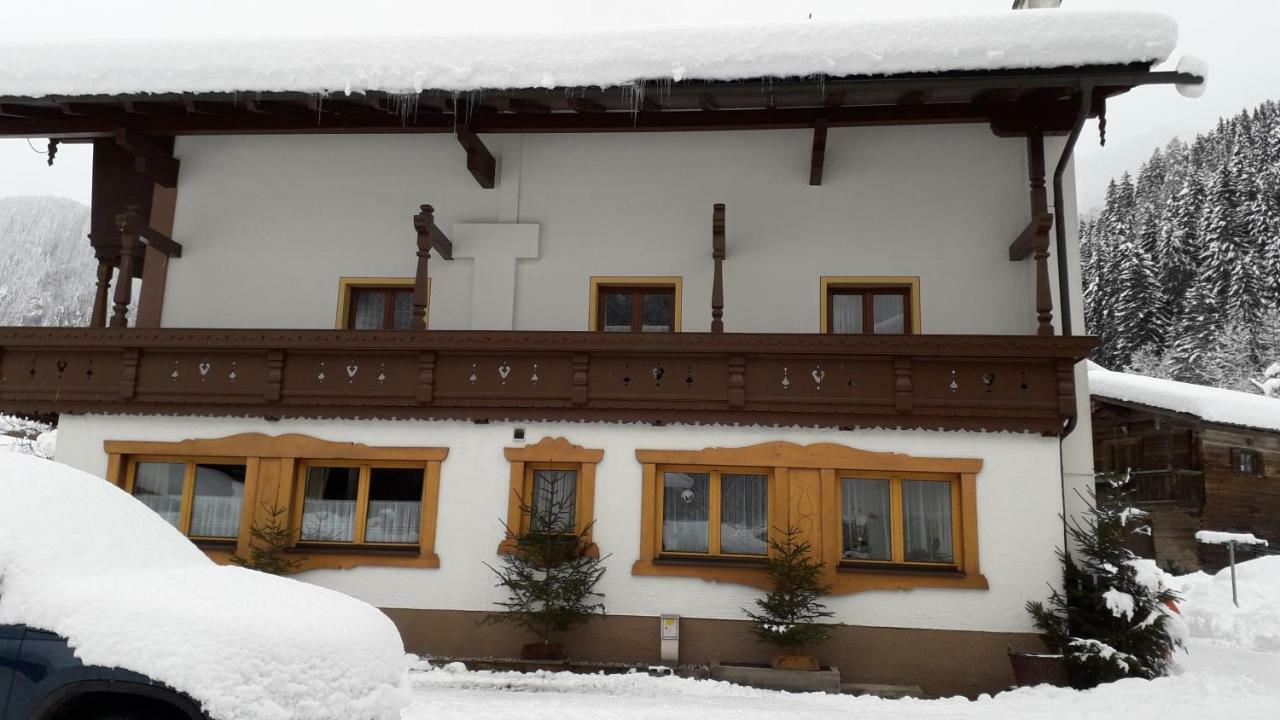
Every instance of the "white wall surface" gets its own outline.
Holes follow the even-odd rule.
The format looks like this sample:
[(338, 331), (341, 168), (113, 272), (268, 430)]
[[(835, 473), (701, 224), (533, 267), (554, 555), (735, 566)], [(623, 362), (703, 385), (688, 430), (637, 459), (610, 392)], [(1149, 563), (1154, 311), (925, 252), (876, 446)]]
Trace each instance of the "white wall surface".
[[(985, 124), (831, 129), (822, 187), (808, 185), (811, 130), (490, 135), (483, 138), (500, 162), (498, 188), (482, 190), (466, 170), (463, 150), (449, 134), (181, 137), (175, 150), (183, 165), (173, 236), (184, 244), (184, 257), (171, 263), (162, 324), (171, 327), (333, 328), (339, 276), (413, 276), (415, 256), (411, 217), (420, 203), (434, 204), (438, 225), (448, 231), (455, 223), (534, 222), (540, 226), (538, 257), (516, 261), (514, 330), (586, 330), (590, 275), (674, 275), (684, 277), (683, 329), (708, 330), (712, 266), (710, 244), (712, 203), (727, 204), (726, 327), (727, 331), (812, 332), (819, 328), (819, 277), (823, 275), (920, 275), (924, 332), (937, 333), (1031, 333), (1034, 329), (1033, 264), (1008, 262), (1007, 247), (1029, 220), (1024, 140), (996, 138)], [(491, 294), (472, 288), (472, 260), (432, 261), (431, 328), (464, 330), (485, 313), (470, 306)]]
[[(595, 541), (609, 558), (601, 586), (609, 613), (643, 615), (674, 613), (689, 617), (734, 619), (760, 595), (752, 588), (688, 578), (632, 576), (630, 570), (639, 553), (642, 471), (633, 454), (636, 448), (686, 449), (745, 446), (767, 441), (834, 442), (860, 449), (946, 457), (981, 458), (985, 464), (977, 479), (980, 562), (990, 590), (919, 589), (908, 591), (873, 591), (829, 598), (837, 622), (861, 625), (994, 631), (1031, 631), (1023, 603), (1046, 596), (1046, 583), (1057, 584), (1061, 575), (1053, 551), (1061, 542), (1057, 439), (1002, 433), (865, 430), (848, 432), (769, 428), (566, 424), (524, 424), (530, 445), (547, 436), (563, 436), (576, 444), (605, 450), (597, 472)], [(415, 421), (267, 421), (251, 419), (79, 416), (61, 416), (56, 459), (101, 476), (106, 471), (105, 440), (179, 441), (190, 438), (216, 438), (243, 432), (302, 433), (329, 440), (384, 446), (445, 446), (451, 450), (442, 466), (436, 546), (441, 562), (440, 569), (366, 568), (310, 571), (300, 578), (349, 593), (382, 607), (490, 610), (501, 595), (483, 561), (495, 562), (509, 490), (509, 468), (501, 448), (513, 445), (513, 425)]]

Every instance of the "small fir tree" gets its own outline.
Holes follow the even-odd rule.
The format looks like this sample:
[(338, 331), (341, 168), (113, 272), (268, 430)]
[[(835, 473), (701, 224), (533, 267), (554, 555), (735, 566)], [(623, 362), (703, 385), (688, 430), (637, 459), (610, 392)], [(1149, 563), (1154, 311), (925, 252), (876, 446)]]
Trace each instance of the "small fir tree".
[(302, 561), (297, 558), (289, 558), (285, 552), (292, 544), (293, 535), (288, 526), (287, 518), (288, 510), (274, 503), (268, 504), (264, 503), (263, 508), (266, 514), (266, 519), (260, 522), (256, 520), (250, 525), (250, 552), (247, 558), (238, 554), (230, 555), (230, 562), (239, 566), (276, 575), (288, 574), (300, 567)]
[(1181, 622), (1168, 607), (1178, 597), (1165, 585), (1164, 574), (1152, 560), (1137, 557), (1123, 545), (1132, 528), (1132, 519), (1143, 512), (1128, 506), (1122, 490), (1112, 499), (1096, 505), (1094, 496), (1088, 497), (1090, 508), (1084, 518), (1072, 518), (1067, 530), (1077, 549), (1076, 555), (1061, 549), (1058, 554), (1063, 566), (1063, 589), (1053, 589), (1048, 602), (1028, 602), (1026, 607), (1047, 646), (1064, 657), (1072, 686), (1082, 689), (1127, 677), (1155, 678), (1167, 674), (1174, 650), (1182, 646)]
[(524, 628), (536, 635), (549, 655), (555, 655), (558, 650), (552, 643), (552, 636), (605, 615), (604, 595), (593, 590), (607, 569), (589, 539), (592, 521), (579, 529), (573, 521), (574, 495), (561, 492), (561, 483), (553, 482), (535, 486), (536, 502), (526, 502), (522, 496), (519, 500), (523, 527), (513, 528), (504, 522), (508, 550), (498, 568), (485, 563), (498, 579), (497, 586), (507, 589), (508, 598), (495, 603), (506, 612), (489, 614), (485, 623), (512, 623)]
[(834, 614), (819, 600), (830, 594), (830, 588), (821, 581), (823, 566), (813, 558), (811, 542), (803, 538), (799, 528), (793, 525), (783, 529), (775, 528), (776, 537), (769, 540), (770, 556), (767, 562), (768, 579), (772, 588), (766, 596), (756, 601), (757, 611), (742, 609), (752, 623), (752, 630), (761, 640), (777, 646), (789, 653), (796, 653), (825, 639), (828, 635), (826, 626), (817, 622)]

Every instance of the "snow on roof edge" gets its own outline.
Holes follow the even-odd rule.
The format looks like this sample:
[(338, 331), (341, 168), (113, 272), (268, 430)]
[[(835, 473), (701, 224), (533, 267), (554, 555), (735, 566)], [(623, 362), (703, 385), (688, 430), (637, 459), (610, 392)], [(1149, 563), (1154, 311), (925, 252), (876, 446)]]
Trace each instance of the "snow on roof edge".
[(1108, 370), (1090, 361), (1087, 366), (1089, 387), (1092, 396), (1133, 403), (1192, 415), (1209, 422), (1280, 432), (1280, 400), (1252, 394), (1133, 374)]
[(1096, 11), (1052, 9), (919, 18), (700, 27), (653, 27), (525, 32), (423, 32), (391, 24), (384, 33), (360, 35), (305, 34), (297, 29), (239, 37), (200, 35), (198, 27), (157, 36), (115, 35), (105, 38), (28, 38), (0, 30), (0, 96), (32, 97), (190, 92), (363, 92), (416, 93), (426, 90), (457, 92), (489, 89), (627, 86), (641, 80), (732, 80), (827, 76), (877, 76), (910, 73), (1041, 69), (1163, 62), (1177, 45), (1177, 23), (1167, 14), (1139, 11)]

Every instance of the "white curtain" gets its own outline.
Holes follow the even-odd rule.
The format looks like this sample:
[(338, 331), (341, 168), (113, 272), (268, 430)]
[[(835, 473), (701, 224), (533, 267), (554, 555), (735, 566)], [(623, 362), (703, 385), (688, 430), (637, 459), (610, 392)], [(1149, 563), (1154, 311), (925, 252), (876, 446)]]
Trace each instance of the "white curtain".
[(905, 553), (904, 557), (907, 562), (927, 562), (950, 563), (954, 562), (952, 542), (951, 483), (942, 481), (903, 480), (902, 487)]
[(889, 481), (884, 479), (841, 478), (841, 500), (843, 545), (842, 557), (851, 560), (890, 560), (890, 502)]
[(903, 296), (895, 294), (875, 294), (873, 298), (873, 312), (874, 334), (900, 334), (905, 332), (905, 309)]
[(721, 501), (720, 552), (725, 553), (759, 555), (767, 554), (767, 475), (722, 474), (720, 479)]
[(239, 529), (244, 487), (244, 466), (215, 466), (197, 465), (189, 535), (196, 537), (237, 537)]
[(379, 500), (370, 500), (365, 532), (365, 541), (375, 543), (418, 543), (421, 502), (417, 501)]
[(863, 300), (862, 295), (843, 293), (832, 294), (832, 333), (859, 333), (863, 332), (862, 324), (863, 314), (862, 304)]
[(709, 475), (705, 473), (687, 473), (669, 472), (664, 474), (663, 503), (663, 550), (677, 552), (708, 552), (708, 542)]
[(355, 291), (354, 329), (380, 329), (384, 328), (385, 300), (383, 293), (374, 291)]
[(173, 526), (178, 527), (182, 501), (185, 467), (184, 463), (170, 463), (138, 462), (134, 471), (133, 496), (154, 511)]
[(575, 520), (576, 486), (577, 476), (575, 471), (569, 470), (535, 469), (533, 475), (532, 491), (533, 497), (526, 500), (532, 509), (531, 525), (536, 529), (546, 529), (564, 532), (573, 531)]
[(301, 540), (336, 542), (351, 542), (354, 538), (354, 525), (356, 504), (356, 500), (325, 500), (313, 498), (304, 498), (302, 521), (300, 536)]

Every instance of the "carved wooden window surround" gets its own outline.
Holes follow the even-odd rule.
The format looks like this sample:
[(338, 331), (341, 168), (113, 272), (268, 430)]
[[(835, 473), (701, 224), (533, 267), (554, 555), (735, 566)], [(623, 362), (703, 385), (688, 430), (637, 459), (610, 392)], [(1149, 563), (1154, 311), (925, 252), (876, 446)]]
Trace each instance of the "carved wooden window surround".
[[(674, 556), (662, 552), (663, 471), (670, 468), (729, 468), (767, 472), (770, 532), (794, 523), (811, 543), (817, 559), (824, 565), (824, 579), (838, 595), (866, 590), (907, 589), (922, 587), (986, 589), (988, 584), (979, 567), (976, 497), (976, 477), (982, 466), (982, 460), (914, 457), (900, 454), (862, 451), (835, 444), (799, 445), (783, 441), (740, 448), (715, 448), (689, 451), (637, 450), (635, 455), (642, 466), (642, 487), (640, 556), (631, 569), (634, 575), (679, 576), (768, 588), (765, 564), (757, 559)], [(928, 562), (909, 559), (906, 551), (897, 548), (887, 563), (844, 562), (840, 480), (844, 477), (936, 481), (951, 483), (952, 562)], [(904, 547), (898, 531), (898, 548)]]
[[(875, 308), (878, 297), (896, 298), (902, 305), (902, 329), (888, 334), (916, 334), (921, 332), (920, 307), (920, 278), (915, 276), (822, 276), (820, 280), (820, 333), (857, 332), (864, 334), (885, 334), (876, 332)], [(860, 299), (859, 327), (857, 331), (835, 326), (838, 313), (834, 305), (840, 298), (856, 297)]]
[[(440, 465), (449, 452), (446, 448), (372, 447), (360, 444), (332, 442), (294, 433), (275, 437), (251, 433), (216, 439), (157, 442), (108, 441), (103, 445), (109, 458), (107, 480), (131, 491), (135, 463), (158, 457), (192, 463), (240, 462), (245, 465), (245, 481), (238, 535), (231, 541), (215, 544), (196, 538), (208, 555), (217, 562), (226, 563), (233, 552), (247, 557), (251, 549), (250, 527), (270, 520), (269, 507), (284, 507), (296, 537), (289, 553), (302, 562), (297, 571), (321, 568), (344, 568), (365, 565), (439, 568), (434, 542), (438, 505)], [(421, 468), (423, 475), (417, 543), (315, 543), (298, 541), (302, 490), (306, 466), (332, 466)], [(363, 499), (368, 499), (365, 485)]]
[(679, 332), (681, 328), (681, 312), (682, 278), (678, 276), (593, 276), (590, 280), (589, 311), (588, 330), (602, 331), (606, 329), (606, 298), (611, 295), (625, 295), (629, 297), (631, 317), (628, 326), (630, 332), (654, 332), (655, 330), (646, 330), (646, 319), (643, 308), (645, 296), (661, 296), (669, 298), (670, 316), (658, 320), (666, 320), (667, 332)]
[[(522, 510), (522, 504), (532, 498), (535, 473), (540, 470), (560, 470), (573, 471), (576, 475), (575, 498), (573, 516), (575, 531), (585, 534), (588, 544), (587, 553), (598, 556), (598, 549), (591, 541), (591, 528), (593, 524), (596, 466), (603, 458), (603, 450), (585, 448), (571, 444), (567, 439), (547, 437), (532, 445), (504, 448), (504, 454), (510, 465), (508, 501), (506, 527), (519, 534), (528, 530), (530, 519), (528, 514)], [(515, 540), (505, 536), (498, 546), (499, 555), (515, 551)]]
[[(336, 329), (357, 329), (356, 313), (360, 296), (365, 296), (382, 305), (381, 327), (362, 329), (407, 330), (411, 321), (414, 278), (364, 277), (340, 277), (339, 281), (337, 313), (335, 323)], [(430, 280), (428, 280), (428, 297), (430, 293)], [(424, 316), (424, 321), (428, 319), (429, 311)], [(397, 306), (401, 311), (397, 318)]]

